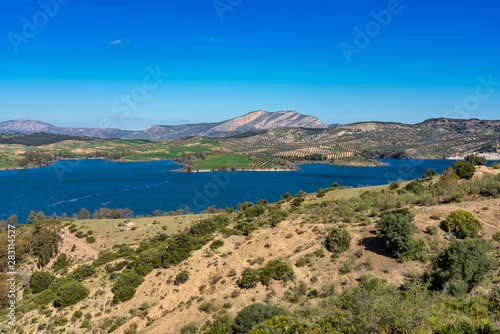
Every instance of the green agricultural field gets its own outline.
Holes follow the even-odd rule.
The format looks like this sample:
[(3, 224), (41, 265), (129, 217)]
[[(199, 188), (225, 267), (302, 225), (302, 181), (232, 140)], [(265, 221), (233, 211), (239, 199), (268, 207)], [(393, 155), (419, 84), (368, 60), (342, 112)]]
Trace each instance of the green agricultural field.
[(252, 164), (248, 155), (242, 154), (218, 154), (207, 157), (207, 159), (197, 163), (197, 167), (201, 169), (211, 169), (226, 165), (226, 166), (239, 168), (246, 167), (251, 167)]

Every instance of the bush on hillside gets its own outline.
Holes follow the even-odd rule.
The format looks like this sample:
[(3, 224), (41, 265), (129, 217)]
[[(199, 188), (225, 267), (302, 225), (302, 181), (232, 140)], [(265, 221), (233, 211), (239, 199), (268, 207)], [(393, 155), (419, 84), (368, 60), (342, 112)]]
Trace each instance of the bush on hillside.
[(246, 307), (237, 313), (233, 323), (232, 329), (234, 334), (245, 334), (249, 332), (252, 328), (260, 323), (279, 315), (286, 315), (289, 313), (282, 308), (272, 305), (265, 305), (256, 303)]
[(92, 265), (85, 264), (76, 268), (70, 275), (72, 277), (76, 280), (81, 282), (82, 281), (94, 275), (95, 275), (95, 269)]
[(55, 279), (55, 276), (43, 271), (38, 271), (34, 273), (33, 273), (30, 278), (30, 286), (31, 288), (33, 293), (39, 293), (47, 289), (52, 283)]
[(342, 253), (349, 249), (352, 237), (346, 228), (337, 227), (333, 227), (328, 236), (326, 242), (327, 247), (329, 251), (333, 253), (332, 257), (338, 257)]
[(269, 261), (265, 267), (260, 270), (260, 275), (262, 283), (267, 285), (271, 279), (282, 281), (286, 282), (294, 279), (294, 273), (292, 267), (282, 261), (278, 259), (279, 260)]
[(448, 231), (452, 232), (457, 238), (462, 239), (470, 237), (477, 237), (479, 232), (483, 225), (476, 219), (472, 213), (466, 211), (458, 210), (454, 211), (446, 218), (445, 225)]
[(64, 307), (68, 306), (73, 305), (85, 299), (89, 295), (89, 290), (81, 283), (75, 280), (65, 280), (59, 287), (56, 292), (55, 303), (56, 306), (60, 306)]
[(479, 157), (474, 155), (475, 154), (472, 154), (467, 156), (463, 159), (467, 162), (471, 164), (479, 166), (483, 166), (487, 164), (487, 159), (483, 157)]
[(409, 251), (414, 247), (414, 243), (412, 236), (417, 230), (416, 225), (412, 223), (414, 218), (414, 214), (404, 209), (402, 210), (396, 210), (382, 215), (376, 226), (380, 229), (378, 236), (389, 250), (397, 257), (401, 254)]
[(259, 271), (256, 270), (251, 268), (246, 268), (243, 272), (240, 279), (237, 282), (238, 286), (242, 287), (240, 288), (248, 289), (256, 287), (258, 282), (261, 280)]
[(187, 271), (182, 271), (177, 275), (175, 279), (174, 284), (179, 285), (185, 283), (189, 278), (189, 272)]
[(224, 245), (224, 241), (222, 240), (216, 240), (212, 242), (210, 246), (210, 249), (214, 250), (219, 248), (223, 246)]
[(481, 282), (486, 278), (486, 274), (494, 268), (494, 260), (487, 254), (493, 249), (492, 245), (483, 239), (466, 239), (452, 242), (449, 247), (441, 252), (437, 257), (434, 264), (435, 270), (433, 274), (434, 282), (434, 286), (438, 288), (443, 289), (447, 283), (451, 283), (456, 287), (458, 282), (466, 283), (469, 290), (474, 286)]
[(476, 169), (475, 168), (472, 164), (465, 161), (458, 161), (454, 163), (453, 163), (452, 167), (456, 172), (459, 177), (463, 179), (471, 179), (474, 174)]

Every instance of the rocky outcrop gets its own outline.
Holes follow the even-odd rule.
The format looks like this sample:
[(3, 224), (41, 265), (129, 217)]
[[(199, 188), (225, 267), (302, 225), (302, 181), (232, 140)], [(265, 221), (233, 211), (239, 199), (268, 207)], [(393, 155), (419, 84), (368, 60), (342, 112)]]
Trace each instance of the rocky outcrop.
[(201, 123), (170, 126), (162, 125), (154, 126), (144, 131), (139, 138), (157, 139), (178, 138), (189, 136), (212, 137), (225, 137), (243, 133), (250, 131), (263, 130), (285, 127), (327, 128), (327, 126), (314, 116), (303, 115), (294, 111), (270, 112), (260, 110), (249, 113), (245, 115), (222, 122), (216, 123)]

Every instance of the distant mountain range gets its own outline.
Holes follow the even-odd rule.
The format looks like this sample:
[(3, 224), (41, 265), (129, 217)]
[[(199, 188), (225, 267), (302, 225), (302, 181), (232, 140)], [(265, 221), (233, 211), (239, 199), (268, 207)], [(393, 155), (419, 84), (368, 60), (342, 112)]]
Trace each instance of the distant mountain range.
[(59, 134), (105, 138), (130, 138), (153, 139), (175, 139), (189, 136), (212, 137), (226, 137), (243, 133), (250, 131), (263, 130), (286, 127), (323, 128), (329, 127), (320, 121), (317, 117), (304, 115), (294, 111), (268, 112), (262, 110), (251, 112), (242, 116), (225, 121), (214, 123), (200, 123), (177, 125), (156, 125), (149, 128), (144, 131), (135, 131), (115, 129), (91, 128), (63, 127), (58, 127), (44, 122), (32, 120), (13, 120), (0, 123), (0, 132), (13, 133), (17, 132), (27, 134), (42, 132)]

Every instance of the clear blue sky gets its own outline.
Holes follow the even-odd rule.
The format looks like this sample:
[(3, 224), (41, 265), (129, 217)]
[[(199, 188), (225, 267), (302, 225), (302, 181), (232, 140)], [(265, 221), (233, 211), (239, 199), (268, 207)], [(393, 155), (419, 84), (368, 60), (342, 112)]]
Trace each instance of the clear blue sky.
[[(140, 129), (153, 125), (219, 121), (260, 109), (269, 111), (292, 110), (317, 116), (326, 123), (345, 123), (371, 120), (413, 123), (435, 117), (499, 119), (500, 103), (500, 1), (433, 1), (429, 0), (369, 1), (306, 0), (302, 1), (218, 0), (216, 10), (213, 0), (179, 1), (162, 0), (124, 1), (59, 0), (58, 8), (53, 7), (56, 0), (42, 0), (43, 6), (36, 0), (4, 1), (0, 18), (0, 120), (31, 119), (42, 120), (59, 126), (110, 127)], [(146, 75), (157, 67), (168, 74), (157, 78), (161, 83)], [(379, 13), (383, 10), (390, 13), (390, 18), (381, 15), (382, 24), (376, 23), (372, 11)], [(355, 41), (357, 26), (364, 34), (368, 26), (369, 41), (360, 37)], [(489, 75), (495, 83), (476, 89)], [(133, 92), (136, 96), (127, 102), (120, 100)]]

